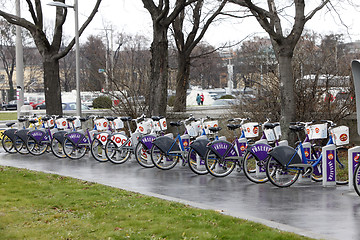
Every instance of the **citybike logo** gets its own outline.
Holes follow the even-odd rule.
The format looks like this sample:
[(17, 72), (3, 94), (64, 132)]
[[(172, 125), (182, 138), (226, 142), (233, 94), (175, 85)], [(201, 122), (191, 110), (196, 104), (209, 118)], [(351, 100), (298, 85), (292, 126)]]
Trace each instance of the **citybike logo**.
[(306, 132), (309, 136), (310, 133), (310, 130), (311, 129), (307, 128), (306, 131)]
[(320, 132), (320, 129), (319, 128), (315, 128), (315, 132), (318, 133)]
[(347, 134), (343, 133), (345, 134), (341, 134), (339, 138), (341, 142), (342, 141), (347, 141), (348, 137)]
[(224, 150), (228, 149), (228, 145), (226, 144), (217, 144), (212, 147), (216, 150), (217, 150), (226, 149)]
[(143, 137), (141, 141), (145, 143), (148, 142), (152, 142), (154, 139), (154, 137), (144, 137), (144, 139)]
[(66, 126), (66, 122), (64, 120), (62, 123), (62, 126)]
[(249, 133), (251, 132), (251, 131), (249, 127), (247, 129), (248, 134)]
[(251, 150), (253, 153), (262, 152), (267, 152), (272, 149), (271, 148), (271, 147), (267, 145), (260, 145), (258, 146), (253, 146), (251, 149)]
[(329, 161), (330, 160), (333, 160), (334, 158), (334, 156), (331, 152), (328, 156)]
[(246, 146), (245, 145), (241, 145), (240, 148), (241, 151), (245, 151), (246, 150)]
[(71, 139), (78, 139), (82, 136), (79, 134), (71, 134), (67, 136)]
[(309, 155), (309, 151), (307, 150), (305, 150), (305, 155), (308, 159)]
[(259, 133), (258, 132), (258, 127), (254, 127), (253, 132), (255, 134)]
[(141, 132), (145, 131), (143, 130), (145, 129), (141, 126), (139, 126), (140, 133)]
[(166, 127), (167, 125), (166, 121), (163, 122), (163, 127)]
[(188, 141), (187, 140), (183, 140), (183, 144), (185, 148), (186, 147), (188, 146)]
[(30, 134), (34, 137), (39, 137), (43, 135), (43, 133), (39, 131), (35, 131), (37, 132), (33, 132)]

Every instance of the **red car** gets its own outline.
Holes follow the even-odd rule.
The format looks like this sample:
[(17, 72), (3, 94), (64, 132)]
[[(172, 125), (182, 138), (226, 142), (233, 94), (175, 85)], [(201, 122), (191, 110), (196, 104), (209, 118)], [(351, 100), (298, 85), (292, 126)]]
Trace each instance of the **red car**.
[(45, 105), (44, 102), (45, 104), (45, 100), (43, 100), (37, 103), (30, 103), (30, 104), (33, 108), (34, 109), (42, 109), (43, 107), (41, 106)]

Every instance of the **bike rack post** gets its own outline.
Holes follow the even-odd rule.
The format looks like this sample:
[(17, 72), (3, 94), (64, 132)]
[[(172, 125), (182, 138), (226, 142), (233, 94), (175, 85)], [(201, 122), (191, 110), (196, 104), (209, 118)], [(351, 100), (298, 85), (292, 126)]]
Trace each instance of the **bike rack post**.
[(350, 148), (348, 151), (348, 170), (349, 188), (350, 190), (354, 190), (353, 185), (353, 178), (355, 169), (359, 161), (360, 157), (360, 146), (355, 146), (357, 147)]
[(356, 109), (357, 119), (357, 126), (359, 136), (360, 134), (360, 60), (353, 60), (351, 64), (353, 76), (354, 85), (355, 89)]
[[(302, 144), (304, 149), (306, 159), (307, 157), (308, 159), (311, 155), (311, 144), (310, 142), (306, 142)], [(311, 182), (311, 177), (310, 175), (306, 177), (302, 176), (304, 175), (302, 173), (299, 178), (300, 182), (302, 183)], [(302, 156), (301, 152), (298, 152), (299, 156), (302, 157)], [(305, 163), (307, 162), (303, 160), (305, 159), (302, 159), (303, 163)]]
[(329, 186), (335, 186), (336, 184), (336, 168), (335, 164), (336, 158), (336, 145), (334, 144), (329, 144), (331, 145), (327, 145), (322, 148), (322, 177), (323, 181), (322, 182), (324, 187)]

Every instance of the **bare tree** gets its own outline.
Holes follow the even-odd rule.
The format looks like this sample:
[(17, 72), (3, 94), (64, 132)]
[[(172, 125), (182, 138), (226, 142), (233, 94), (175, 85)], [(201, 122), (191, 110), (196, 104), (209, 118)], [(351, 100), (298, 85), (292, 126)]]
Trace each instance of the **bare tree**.
[[(203, 7), (206, 6), (208, 7), (209, 3), (204, 2), (204, 0), (200, 0), (195, 3), (182, 10), (172, 23), (175, 41), (178, 52), (178, 69), (176, 79), (176, 94), (174, 106), (174, 112), (182, 112), (186, 110), (186, 92), (189, 86), (190, 66), (191, 54), (196, 45), (200, 42), (212, 22), (225, 6), (227, 0), (223, 0), (212, 12), (203, 12)], [(190, 22), (192, 26), (186, 37), (186, 30), (184, 25), (187, 13), (191, 17)], [(185, 11), (188, 7), (191, 11)], [(202, 15), (208, 16), (206, 18)]]
[[(282, 130), (284, 138), (288, 138), (290, 132), (288, 127), (291, 121), (294, 121), (296, 116), (296, 104), (294, 90), (294, 80), (292, 64), (293, 56), (295, 47), (301, 36), (305, 25), (317, 12), (325, 7), (331, 0), (323, 0), (313, 9), (309, 13), (305, 14), (305, 0), (296, 0), (283, 2), (275, 4), (275, 0), (267, 0), (266, 3), (254, 3), (250, 0), (229, 0), (232, 2), (248, 9), (262, 27), (269, 35), (279, 64), (280, 82), (281, 110), (281, 117), (280, 121), (282, 125)], [(289, 10), (290, 8), (294, 8), (293, 13), (294, 13), (292, 26), (291, 30), (287, 32), (282, 24), (281, 19), (285, 17), (286, 23), (291, 22)]]
[[(67, 8), (57, 7), (56, 10), (56, 17), (53, 35), (51, 37), (52, 41), (48, 39), (44, 27), (43, 11), (42, 9), (41, 0), (26, 0), (30, 14), (31, 14), (32, 22), (24, 18), (19, 17), (10, 13), (0, 10), (0, 15), (10, 23), (20, 26), (28, 30), (33, 38), (36, 46), (41, 55), (43, 60), (44, 78), (44, 87), (46, 103), (47, 106), (46, 111), (47, 114), (62, 114), (61, 93), (59, 71), (59, 59), (64, 58), (75, 44), (75, 38), (63, 49), (61, 49), (63, 30), (63, 25), (65, 22), (67, 14)], [(95, 5), (91, 13), (79, 30), (79, 34), (80, 36), (96, 14), (102, 0), (97, 0)], [(66, 0), (58, 0), (56, 1), (64, 3)]]
[(172, 9), (170, 0), (160, 0), (156, 1), (152, 0), (142, 0), (145, 8), (147, 9), (151, 16), (153, 24), (153, 38), (151, 46), (151, 53), (152, 57), (150, 63), (151, 67), (150, 80), (150, 87), (148, 97), (149, 112), (153, 115), (166, 115), (167, 97), (168, 75), (168, 37), (167, 35), (169, 26), (183, 9), (185, 6), (197, 1), (198, 0), (176, 0)]

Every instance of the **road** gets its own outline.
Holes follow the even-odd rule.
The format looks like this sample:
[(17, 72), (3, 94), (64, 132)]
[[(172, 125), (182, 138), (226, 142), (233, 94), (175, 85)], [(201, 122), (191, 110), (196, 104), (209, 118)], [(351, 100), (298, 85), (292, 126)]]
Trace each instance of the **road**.
[(226, 178), (215, 178), (211, 176), (198, 176), (192, 173), (188, 167), (179, 165), (170, 171), (165, 171), (154, 168), (148, 169), (143, 168), (133, 159), (121, 165), (115, 165), (109, 162), (103, 163), (96, 162), (92, 157), (86, 156), (80, 160), (57, 159), (50, 153), (39, 157), (14, 154), (12, 155), (5, 153), (1, 148), (0, 155), (0, 165), (12, 166), (68, 176), (158, 197), (163, 199), (177, 201), (196, 207), (217, 210), (225, 214), (262, 223), (272, 227), (319, 239), (359, 239), (360, 233), (360, 197), (346, 186), (324, 187), (319, 183), (311, 183), (307, 182), (297, 183), (289, 188), (279, 189), (269, 183), (261, 184), (255, 184), (248, 181), (242, 173), (234, 172)]

